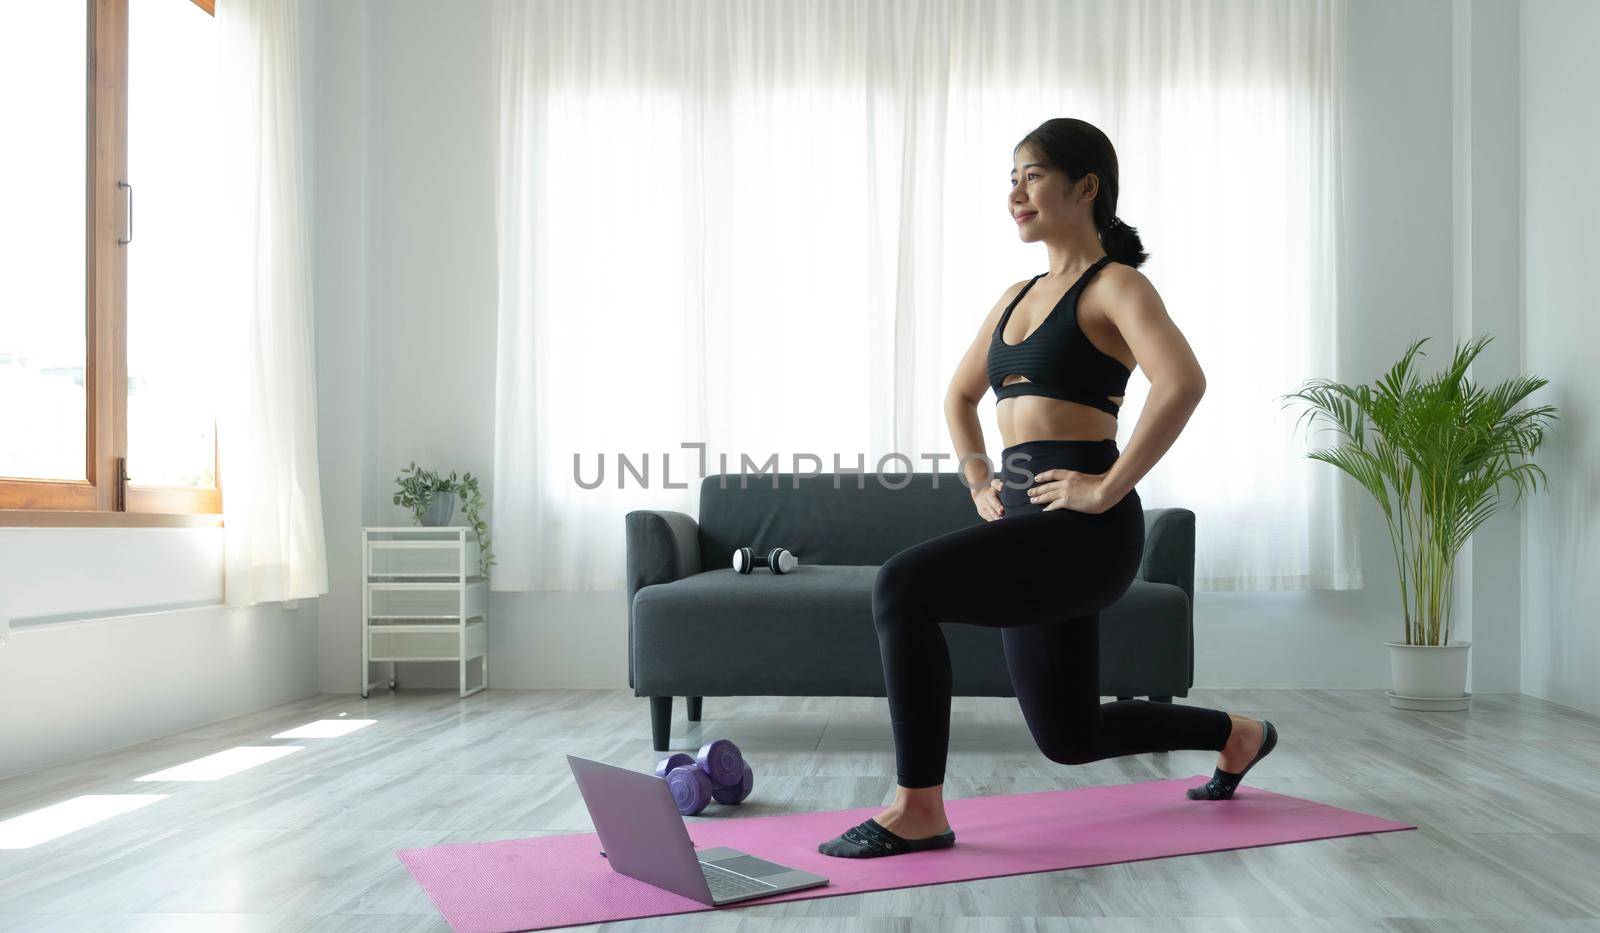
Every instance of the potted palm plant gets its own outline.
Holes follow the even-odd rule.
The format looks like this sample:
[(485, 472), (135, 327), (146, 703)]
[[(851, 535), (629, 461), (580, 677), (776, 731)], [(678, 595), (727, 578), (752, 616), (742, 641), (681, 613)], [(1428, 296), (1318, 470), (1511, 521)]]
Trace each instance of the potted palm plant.
[(1456, 347), (1453, 362), (1440, 374), (1421, 381), (1413, 370), (1413, 360), (1427, 338), (1416, 340), (1388, 373), (1368, 388), (1314, 378), (1281, 399), (1304, 402), (1312, 423), (1321, 418), (1331, 423), (1344, 440), (1338, 446), (1309, 452), (1308, 457), (1335, 465), (1369, 490), (1385, 514), (1397, 565), (1404, 622), (1404, 642), (1388, 642), (1394, 690), (1388, 692), (1392, 706), (1405, 709), (1462, 710), (1471, 702), (1465, 688), (1469, 643), (1449, 641), (1454, 558), (1474, 531), (1503, 506), (1502, 481), (1515, 486), (1519, 503), (1525, 486), (1535, 490), (1544, 471), (1526, 459), (1539, 447), (1547, 424), (1559, 414), (1552, 405), (1516, 410), (1517, 405), (1548, 382), (1537, 376), (1516, 377), (1486, 391), (1466, 380), (1467, 368), (1492, 338), (1482, 336)]

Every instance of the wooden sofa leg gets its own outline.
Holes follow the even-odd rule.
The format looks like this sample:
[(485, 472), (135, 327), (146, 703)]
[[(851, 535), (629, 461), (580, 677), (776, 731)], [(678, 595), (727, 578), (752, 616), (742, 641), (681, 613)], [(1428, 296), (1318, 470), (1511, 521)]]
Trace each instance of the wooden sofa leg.
[(1130, 696), (1118, 696), (1115, 698), (1119, 701), (1126, 701), (1134, 699), (1134, 697)]
[(702, 715), (702, 702), (703, 698), (699, 696), (686, 697), (687, 703), (687, 715), (688, 721), (695, 722), (701, 721)]
[(666, 751), (668, 747), (673, 700), (672, 696), (651, 696), (650, 701), (651, 725), (652, 729), (653, 745), (655, 751)]

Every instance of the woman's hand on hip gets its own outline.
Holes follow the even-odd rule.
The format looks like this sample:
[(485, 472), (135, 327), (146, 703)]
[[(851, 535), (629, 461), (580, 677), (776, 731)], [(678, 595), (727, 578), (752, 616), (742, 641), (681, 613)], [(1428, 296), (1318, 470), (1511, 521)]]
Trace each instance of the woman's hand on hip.
[(1002, 481), (999, 477), (993, 477), (989, 485), (972, 490), (971, 495), (979, 514), (987, 521), (992, 521), (1003, 517), (1004, 511), (998, 492), (1001, 487)]
[(1043, 471), (1035, 475), (1034, 484), (1028, 491), (1030, 502), (1044, 504), (1043, 511), (1066, 509), (1094, 514), (1105, 512), (1116, 503), (1107, 501), (1103, 489), (1105, 474), (1090, 474), (1063, 468), (1057, 468)]

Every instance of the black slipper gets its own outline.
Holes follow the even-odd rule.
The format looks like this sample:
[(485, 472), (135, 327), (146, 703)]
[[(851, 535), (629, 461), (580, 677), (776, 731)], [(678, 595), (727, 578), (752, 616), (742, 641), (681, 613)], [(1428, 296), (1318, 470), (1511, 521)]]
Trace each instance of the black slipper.
[(1236, 774), (1218, 768), (1214, 768), (1214, 776), (1205, 784), (1198, 787), (1189, 788), (1186, 792), (1188, 797), (1195, 800), (1223, 800), (1231, 798), (1245, 775), (1254, 765), (1272, 751), (1277, 741), (1277, 731), (1270, 721), (1263, 720), (1263, 740), (1255, 756), (1242, 771)]
[(934, 836), (912, 840), (906, 839), (886, 829), (870, 817), (866, 821), (846, 830), (840, 836), (818, 845), (818, 851), (825, 855), (850, 858), (870, 858), (952, 847), (955, 841), (953, 829)]

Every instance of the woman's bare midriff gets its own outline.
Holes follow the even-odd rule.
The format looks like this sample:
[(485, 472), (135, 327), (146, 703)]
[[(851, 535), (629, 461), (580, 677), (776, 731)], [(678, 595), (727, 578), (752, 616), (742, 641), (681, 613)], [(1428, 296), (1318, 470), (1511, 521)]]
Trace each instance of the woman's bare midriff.
[[(1080, 403), (1044, 396), (1024, 395), (1000, 400), (996, 406), (996, 419), (1003, 445), (1007, 447), (1033, 440), (1050, 439), (1095, 441), (1109, 438), (1114, 440), (1117, 432), (1117, 419), (1108, 413)], [(1003, 385), (1029, 381), (1024, 376), (1010, 375), (1003, 381)], [(1120, 407), (1124, 396), (1108, 397)]]

